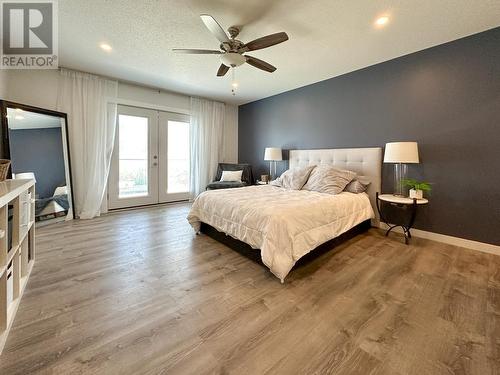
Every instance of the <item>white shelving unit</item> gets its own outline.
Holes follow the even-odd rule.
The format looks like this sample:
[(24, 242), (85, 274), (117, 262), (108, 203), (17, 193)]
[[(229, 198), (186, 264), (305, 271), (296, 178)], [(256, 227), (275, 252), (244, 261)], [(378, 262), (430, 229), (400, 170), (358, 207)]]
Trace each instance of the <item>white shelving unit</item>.
[(11, 327), (35, 260), (35, 180), (7, 180), (0, 183), (0, 354), (1, 354)]

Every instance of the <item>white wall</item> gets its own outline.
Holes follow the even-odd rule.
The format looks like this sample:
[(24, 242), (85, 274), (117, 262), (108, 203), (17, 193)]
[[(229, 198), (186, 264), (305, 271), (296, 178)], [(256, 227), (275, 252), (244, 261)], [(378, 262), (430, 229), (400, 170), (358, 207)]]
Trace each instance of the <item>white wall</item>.
[(6, 97), (1, 98), (15, 102), (44, 108), (52, 110), (56, 110), (58, 86), (58, 71), (54, 70), (9, 70), (7, 73), (7, 90)]
[(5, 70), (0, 70), (0, 98), (3, 98), (7, 96), (7, 74)]
[(184, 113), (189, 113), (190, 105), (190, 100), (189, 96), (175, 93), (152, 89), (152, 88), (143, 87), (126, 83), (119, 83), (118, 96), (121, 104), (128, 104), (138, 106), (144, 106), (155, 109)]
[[(0, 98), (11, 101), (53, 110), (57, 110), (58, 76), (58, 70), (2, 70), (0, 74)], [(120, 82), (118, 89), (118, 103), (145, 107), (160, 110), (182, 113), (189, 113), (190, 103), (189, 96), (171, 92)], [(238, 156), (238, 120), (237, 107), (230, 105), (226, 105), (226, 119), (224, 125), (224, 162), (237, 162)]]
[(224, 140), (223, 161), (230, 163), (238, 163), (238, 107), (233, 105), (226, 104), (226, 109), (224, 125)]

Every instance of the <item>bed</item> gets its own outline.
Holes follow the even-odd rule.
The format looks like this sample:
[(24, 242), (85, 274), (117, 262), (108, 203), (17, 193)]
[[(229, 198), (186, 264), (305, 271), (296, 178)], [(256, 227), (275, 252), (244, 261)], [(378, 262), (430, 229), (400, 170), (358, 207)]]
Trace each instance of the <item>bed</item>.
[(203, 222), (221, 232), (260, 250), (262, 261), (282, 283), (297, 261), (318, 246), (348, 231), (367, 220), (377, 221), (375, 210), (375, 192), (380, 191), (382, 148), (357, 148), (351, 149), (306, 150), (291, 150), (289, 157), (289, 168), (326, 164), (356, 172), (359, 176), (371, 182), (366, 193), (357, 194), (344, 192), (334, 195), (304, 190), (290, 190), (268, 185), (205, 192), (196, 197), (187, 219), (197, 233)]
[(41, 221), (53, 219), (59, 217), (63, 217), (67, 215), (69, 210), (69, 203), (67, 191), (67, 186), (62, 186), (56, 188), (54, 193), (52, 197), (41, 198), (37, 198), (35, 202), (35, 221)]

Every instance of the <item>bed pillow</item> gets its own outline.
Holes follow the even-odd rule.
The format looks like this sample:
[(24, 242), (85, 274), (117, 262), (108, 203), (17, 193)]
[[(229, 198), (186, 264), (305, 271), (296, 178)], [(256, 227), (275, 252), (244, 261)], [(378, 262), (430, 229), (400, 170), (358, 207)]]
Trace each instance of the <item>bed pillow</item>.
[(332, 166), (323, 165), (321, 166), (317, 166), (311, 173), (307, 182), (302, 189), (305, 190), (314, 191), (331, 194), (340, 194), (348, 184), (356, 178), (356, 173), (351, 171), (339, 169)]
[(293, 190), (301, 190), (304, 185), (307, 181), (311, 173), (315, 166), (308, 166), (306, 167), (299, 167), (290, 169), (286, 171), (278, 178), (270, 183), (271, 185)]
[(223, 182), (243, 182), (241, 181), (243, 170), (239, 170), (237, 171), (222, 171), (222, 175), (220, 181)]
[(344, 189), (344, 191), (353, 193), (357, 194), (365, 192), (368, 188), (371, 182), (370, 182), (359, 177), (357, 177), (347, 185)]
[(64, 195), (68, 195), (68, 193), (67, 186), (59, 186), (61, 187), (57, 187), (54, 192), (53, 197), (58, 196)]

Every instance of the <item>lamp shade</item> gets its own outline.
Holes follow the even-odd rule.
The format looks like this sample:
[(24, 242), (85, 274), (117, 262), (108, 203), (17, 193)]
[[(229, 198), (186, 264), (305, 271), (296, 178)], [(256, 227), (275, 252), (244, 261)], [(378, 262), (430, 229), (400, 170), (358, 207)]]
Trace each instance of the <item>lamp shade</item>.
[(384, 163), (419, 163), (418, 145), (417, 142), (393, 142), (391, 143), (387, 143), (385, 147)]
[(267, 161), (281, 161), (282, 159), (282, 152), (281, 148), (266, 148), (265, 151), (264, 160)]

